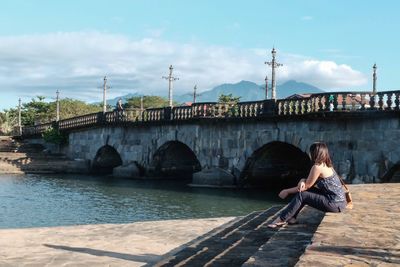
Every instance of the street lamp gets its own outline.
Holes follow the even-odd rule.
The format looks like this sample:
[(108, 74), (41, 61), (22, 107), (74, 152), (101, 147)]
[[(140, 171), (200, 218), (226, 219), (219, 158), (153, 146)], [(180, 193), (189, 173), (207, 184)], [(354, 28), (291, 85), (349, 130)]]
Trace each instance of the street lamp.
[(18, 108), (18, 129), (19, 135), (22, 135), (22, 130), (21, 115), (21, 98), (19, 98), (18, 103), (19, 101)]
[(271, 52), (272, 56), (272, 61), (270, 62), (266, 62), (264, 63), (272, 67), (272, 79), (271, 84), (272, 82), (271, 97), (272, 99), (276, 99), (276, 85), (275, 72), (275, 68), (282, 66), (283, 66), (283, 64), (277, 63), (276, 60), (276, 51), (274, 47)]
[(193, 104), (196, 103), (196, 97), (197, 85), (194, 86), (193, 99)]
[(56, 94), (56, 121), (58, 122), (60, 118), (60, 109), (59, 96), (59, 92), (57, 89)]
[(107, 111), (106, 95), (107, 88), (108, 89), (111, 87), (107, 86), (107, 78), (108, 77), (104, 76), (103, 91), (103, 113), (106, 113)]
[(172, 107), (173, 100), (172, 99), (173, 81), (178, 80), (180, 79), (176, 77), (172, 77), (173, 69), (172, 65), (170, 65), (169, 70), (169, 75), (167, 76), (162, 76), (162, 78), (168, 80), (169, 84), (169, 107)]
[(377, 67), (376, 62), (373, 66), (373, 94), (374, 96), (377, 92), (376, 85), (377, 75), (376, 70), (377, 72)]

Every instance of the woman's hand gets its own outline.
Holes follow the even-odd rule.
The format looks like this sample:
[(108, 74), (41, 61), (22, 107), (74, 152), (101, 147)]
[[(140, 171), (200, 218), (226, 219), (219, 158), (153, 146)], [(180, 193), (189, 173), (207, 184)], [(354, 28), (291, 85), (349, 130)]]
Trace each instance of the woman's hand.
[(305, 191), (306, 189), (305, 182), (304, 181), (300, 181), (298, 185), (298, 191), (301, 192)]
[(297, 191), (300, 192), (304, 191), (306, 186), (306, 179), (300, 179), (299, 183), (297, 185)]
[(288, 190), (285, 189), (283, 190), (279, 193), (279, 196), (281, 199), (285, 199), (289, 194)]

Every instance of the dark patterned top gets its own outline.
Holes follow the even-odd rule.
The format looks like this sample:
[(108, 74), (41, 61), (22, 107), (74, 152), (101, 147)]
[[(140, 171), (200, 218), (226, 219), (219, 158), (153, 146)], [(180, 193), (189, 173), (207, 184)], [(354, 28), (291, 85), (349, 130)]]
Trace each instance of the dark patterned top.
[(345, 201), (345, 193), (343, 189), (342, 185), (337, 173), (334, 170), (331, 176), (324, 178), (320, 178), (318, 182), (317, 183), (317, 187), (322, 191), (324, 195), (326, 195), (331, 202), (341, 202)]

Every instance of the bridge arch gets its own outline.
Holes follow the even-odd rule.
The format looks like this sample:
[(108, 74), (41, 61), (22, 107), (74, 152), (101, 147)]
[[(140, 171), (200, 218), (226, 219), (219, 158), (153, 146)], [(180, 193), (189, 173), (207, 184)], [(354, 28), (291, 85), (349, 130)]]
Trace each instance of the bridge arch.
[(311, 162), (309, 156), (299, 148), (291, 144), (279, 141), (274, 141), (264, 145), (260, 148), (254, 151), (252, 155), (247, 159), (241, 175), (241, 180), (245, 185), (269, 188), (270, 189), (279, 189), (291, 186), (295, 186), (300, 178), (306, 177), (311, 166)]
[(168, 141), (161, 146), (160, 146), (154, 154), (153, 157), (150, 170), (152, 176), (168, 177), (173, 178), (184, 178), (191, 179), (193, 173), (201, 170), (201, 165), (197, 157), (190, 147), (183, 143), (179, 141)]
[(400, 182), (400, 161), (398, 162), (392, 166), (382, 178), (382, 181), (385, 182)]
[(112, 173), (114, 168), (118, 166), (122, 165), (122, 160), (120, 155), (117, 150), (113, 147), (109, 145), (104, 145), (98, 149), (92, 164), (92, 172), (102, 174), (110, 174)]

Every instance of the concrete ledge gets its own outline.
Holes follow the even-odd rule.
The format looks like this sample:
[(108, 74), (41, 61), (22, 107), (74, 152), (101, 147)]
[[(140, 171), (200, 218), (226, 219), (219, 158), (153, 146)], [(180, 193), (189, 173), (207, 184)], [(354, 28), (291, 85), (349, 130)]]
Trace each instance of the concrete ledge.
[(137, 222), (129, 224), (108, 224), (34, 228), (26, 229), (0, 229), (0, 247), (0, 266), (101, 266), (141, 266), (159, 261), (164, 254), (232, 220), (234, 217), (221, 218), (178, 220), (172, 220), (141, 222)]
[(194, 173), (192, 181), (191, 186), (198, 185), (196, 186), (218, 187), (226, 187), (226, 186), (230, 187), (235, 185), (235, 178), (232, 174), (227, 171), (220, 168), (214, 167), (215, 168), (206, 169), (199, 172)]
[(400, 193), (400, 184), (375, 184), (353, 185), (350, 188), (355, 203), (353, 210), (348, 210), (341, 214), (327, 213), (318, 228), (313, 238), (312, 243), (306, 250), (296, 266), (396, 266), (400, 265)]

